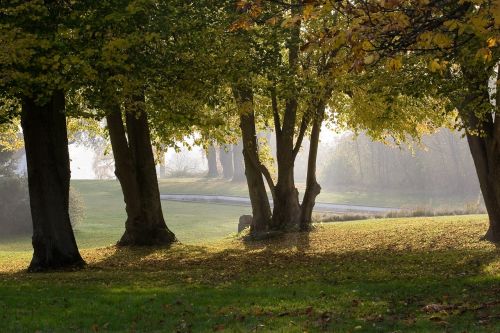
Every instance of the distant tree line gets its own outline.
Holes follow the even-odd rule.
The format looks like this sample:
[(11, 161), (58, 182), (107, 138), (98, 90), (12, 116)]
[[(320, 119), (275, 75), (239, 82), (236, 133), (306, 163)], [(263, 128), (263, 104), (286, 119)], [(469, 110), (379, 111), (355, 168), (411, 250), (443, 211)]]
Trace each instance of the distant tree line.
[(480, 190), (473, 163), (466, 140), (459, 133), (443, 129), (436, 134), (423, 137), (421, 144), (412, 148), (391, 146), (380, 142), (374, 142), (364, 134), (358, 136), (350, 135), (343, 137), (330, 155), (331, 159), (321, 171), (321, 181), (327, 187), (333, 189), (341, 188), (354, 190), (395, 191), (402, 193), (425, 193), (437, 195), (462, 195), (468, 197), (478, 196)]

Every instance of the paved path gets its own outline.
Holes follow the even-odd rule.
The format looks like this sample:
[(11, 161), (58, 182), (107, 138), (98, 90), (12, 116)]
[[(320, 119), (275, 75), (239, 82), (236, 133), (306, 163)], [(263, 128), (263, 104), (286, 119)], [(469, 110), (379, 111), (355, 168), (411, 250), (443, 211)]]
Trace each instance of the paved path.
[[(202, 195), (180, 194), (162, 194), (160, 196), (161, 200), (167, 201), (188, 202), (211, 203), (222, 204), (237, 205), (250, 206), (250, 199), (246, 197), (215, 195)], [(365, 213), (385, 213), (399, 210), (398, 208), (349, 205), (316, 202), (314, 210), (316, 211), (342, 213), (352, 212)], [(272, 205), (272, 200), (270, 200), (270, 201)]]

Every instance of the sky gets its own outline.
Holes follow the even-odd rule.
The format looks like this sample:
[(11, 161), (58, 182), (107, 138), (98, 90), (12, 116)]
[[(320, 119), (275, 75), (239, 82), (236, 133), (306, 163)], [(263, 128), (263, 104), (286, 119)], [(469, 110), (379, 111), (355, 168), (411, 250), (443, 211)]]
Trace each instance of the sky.
[[(94, 160), (94, 154), (92, 150), (82, 145), (72, 144), (69, 148), (71, 164), (71, 179), (95, 179), (95, 174), (92, 169), (92, 165)], [(187, 160), (196, 170), (206, 170), (206, 161), (203, 157), (203, 153), (200, 147), (195, 147), (190, 151), (183, 149), (181, 153), (177, 154), (173, 149), (169, 149), (167, 153), (167, 164), (185, 163)], [(323, 144), (332, 145), (340, 135), (323, 126), (320, 139)]]

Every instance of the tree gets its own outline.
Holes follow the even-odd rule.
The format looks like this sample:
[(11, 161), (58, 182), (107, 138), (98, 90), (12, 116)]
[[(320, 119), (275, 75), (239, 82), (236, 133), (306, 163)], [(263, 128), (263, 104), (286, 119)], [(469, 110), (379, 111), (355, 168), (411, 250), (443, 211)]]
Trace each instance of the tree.
[[(30, 272), (50, 269), (82, 266), (84, 262), (79, 253), (71, 225), (68, 210), (70, 173), (65, 108), (65, 92), (79, 80), (72, 80), (84, 66), (77, 68), (73, 65), (80, 62), (78, 56), (73, 54), (74, 36), (65, 34), (66, 30), (74, 27), (74, 14), (79, 4), (71, 4), (55, 1), (20, 3), (16, 1), (4, 1), (0, 6), (2, 17), (0, 36), (2, 47), (0, 58), (1, 64), (0, 68), (2, 79), (0, 86), (3, 98), (16, 100), (17, 105), (22, 105), (20, 115), (24, 138), (28, 169), (28, 179), (33, 226), (33, 257), (29, 267)], [(10, 108), (5, 112), (10, 119), (19, 115), (18, 108)]]
[[(350, 3), (351, 9), (358, 13), (357, 24), (350, 31), (354, 62), (353, 66), (359, 70), (365, 65), (383, 61), (388, 69), (400, 71), (405, 60), (418, 57), (427, 63), (427, 78), (433, 75), (442, 76), (445, 80), (436, 81), (441, 83), (427, 94), (441, 97), (451, 102), (452, 110), (458, 111), (460, 125), (465, 128), (470, 148), (475, 164), (481, 188), (489, 216), (490, 224), (484, 239), (494, 242), (500, 242), (500, 185), (498, 185), (498, 163), (500, 152), (495, 148), (500, 134), (495, 129), (500, 126), (497, 109), (499, 105), (490, 102), (489, 79), (496, 78), (495, 67), (499, 60), (498, 39), (500, 23), (500, 4), (496, 1), (481, 1), (458, 1), (388, 2), (378, 5), (366, 6), (360, 2)], [(498, 91), (495, 86), (494, 95)]]
[[(246, 89), (253, 89), (252, 95), (259, 96), (256, 110), (261, 111), (266, 122), (270, 119), (276, 138), (276, 150), (277, 174), (275, 178), (260, 156), (251, 159), (253, 167), (262, 173), (273, 196), (273, 215), (267, 229), (284, 231), (310, 228), (312, 212), (320, 187), (316, 180), (316, 163), (320, 129), (325, 116), (325, 111), (332, 92), (331, 82), (324, 79), (334, 74), (339, 49), (323, 52), (319, 50), (312, 52), (307, 51), (308, 35), (321, 31), (321, 25), (308, 20), (310, 6), (300, 1), (293, 1), (289, 3), (259, 2), (239, 2), (240, 18), (232, 25), (239, 30), (236, 38), (241, 45), (240, 52), (253, 55), (250, 62), (238, 53), (233, 58), (245, 69), (240, 77), (253, 77), (253, 82), (247, 84)], [(301, 205), (295, 183), (294, 168), (296, 157), (309, 130), (311, 132), (308, 178), (304, 199)], [(242, 136), (246, 137), (243, 131), (255, 127), (242, 125)], [(245, 121), (254, 121), (259, 118), (246, 118)], [(339, 15), (332, 13), (333, 18)]]
[[(121, 185), (127, 212), (126, 230), (118, 245), (168, 245), (176, 240), (175, 235), (168, 229), (163, 218), (152, 145), (151, 124), (150, 118), (158, 117), (159, 109), (154, 109), (159, 101), (164, 102), (162, 93), (173, 86), (163, 87), (163, 82), (170, 80), (166, 75), (170, 74), (171, 68), (165, 60), (172, 61), (171, 57), (174, 50), (170, 39), (176, 25), (169, 25), (188, 11), (190, 7), (184, 7), (182, 3), (159, 4), (154, 1), (148, 1), (141, 3), (124, 1), (102, 3), (86, 17), (93, 31), (89, 36), (96, 47), (96, 52), (90, 55), (95, 57), (93, 63), (99, 75), (96, 80), (90, 81), (85, 93), (86, 100), (105, 115), (115, 161), (115, 173)], [(171, 12), (174, 7), (177, 11)]]
[(116, 174), (121, 184), (127, 211), (126, 231), (119, 244), (124, 245), (141, 245), (170, 244), (176, 238), (165, 224), (162, 214), (152, 144), (158, 149), (176, 145), (175, 140), (183, 140), (186, 135), (193, 133), (196, 127), (208, 128), (221, 121), (207, 116), (208, 104), (217, 104), (210, 100), (218, 88), (218, 75), (211, 68), (220, 69), (213, 65), (220, 44), (213, 43), (213, 36), (223, 28), (216, 24), (218, 14), (211, 2), (196, 2), (176, 1), (167, 3), (155, 0), (135, 2), (123, 1), (100, 2), (84, 16), (85, 22), (91, 28), (84, 42), (94, 47), (93, 52), (88, 52), (90, 61), (95, 68), (96, 76), (88, 82), (83, 94), (90, 109), (96, 109), (98, 116), (106, 116), (115, 162)]
[(255, 123), (254, 102), (252, 89), (245, 85), (233, 87), (233, 91), (240, 114), (240, 127), (242, 135), (243, 150), (243, 154), (245, 166), (245, 172), (252, 208), (253, 218), (251, 228), (251, 234), (260, 234), (268, 231), (272, 215), (268, 197), (262, 175), (262, 166), (259, 159)]
[(245, 180), (245, 173), (243, 157), (243, 150), (242, 146), (241, 139), (240, 139), (237, 144), (233, 144), (232, 149), (232, 157), (234, 170), (233, 175), (232, 181), (235, 182), (240, 182), (244, 180)]
[(232, 145), (228, 145), (222, 144), (219, 148), (219, 160), (221, 164), (223, 173), (223, 177), (226, 179), (232, 179), (234, 173), (233, 158)]
[(207, 148), (206, 149), (206, 156), (208, 163), (208, 168), (207, 177), (210, 178), (217, 178), (219, 175), (219, 173), (217, 165), (217, 151), (213, 143), (209, 143)]
[(448, 129), (442, 129), (431, 135), (424, 135), (419, 143), (413, 143), (414, 147), (398, 146), (388, 139), (387, 143), (372, 141), (370, 137), (362, 133), (358, 135), (349, 134), (343, 136), (333, 150), (329, 153), (330, 159), (321, 172), (321, 178), (324, 184), (331, 188), (340, 188), (350, 191), (354, 190), (367, 191), (385, 191), (403, 194), (415, 193), (426, 194), (430, 204), (435, 197), (455, 199), (459, 197), (469, 201), (476, 200), (479, 192), (479, 185), (475, 175), (474, 166), (466, 139), (461, 138), (464, 133), (454, 132)]

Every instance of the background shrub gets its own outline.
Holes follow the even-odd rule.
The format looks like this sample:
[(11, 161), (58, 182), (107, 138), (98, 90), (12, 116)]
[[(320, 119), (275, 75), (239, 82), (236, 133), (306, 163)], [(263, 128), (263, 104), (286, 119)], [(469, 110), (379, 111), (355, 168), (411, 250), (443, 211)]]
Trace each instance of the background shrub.
[[(32, 233), (32, 224), (29, 200), (29, 196), (27, 182), (26, 178), (22, 177), (0, 177), (0, 236), (20, 235)], [(74, 230), (84, 219), (84, 202), (80, 194), (74, 189), (70, 187), (69, 206), (69, 211), (71, 223)]]

